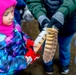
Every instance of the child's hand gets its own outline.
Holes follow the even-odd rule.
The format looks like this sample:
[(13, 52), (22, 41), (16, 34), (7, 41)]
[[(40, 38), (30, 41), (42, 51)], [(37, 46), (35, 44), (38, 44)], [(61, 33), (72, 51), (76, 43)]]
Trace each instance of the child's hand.
[(28, 65), (29, 63), (33, 63), (36, 59), (39, 59), (40, 55), (34, 52), (35, 51), (31, 49), (33, 48), (29, 48), (27, 54), (26, 52), (25, 57), (27, 60)]
[(33, 47), (34, 43), (34, 41), (30, 39), (27, 40), (26, 48), (29, 49), (31, 47)]

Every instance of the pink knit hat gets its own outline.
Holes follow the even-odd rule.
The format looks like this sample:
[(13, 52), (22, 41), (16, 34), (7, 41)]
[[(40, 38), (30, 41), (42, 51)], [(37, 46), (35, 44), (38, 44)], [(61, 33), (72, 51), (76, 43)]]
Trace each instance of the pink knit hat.
[[(12, 6), (16, 6), (16, 2), (17, 4), (16, 0), (0, 0), (0, 33), (2, 33), (6, 35), (8, 35), (9, 32), (10, 34), (13, 30), (13, 25), (8, 26), (3, 24), (2, 19), (3, 15), (7, 8), (11, 7)], [(7, 31), (8, 31), (8, 32), (7, 33)]]

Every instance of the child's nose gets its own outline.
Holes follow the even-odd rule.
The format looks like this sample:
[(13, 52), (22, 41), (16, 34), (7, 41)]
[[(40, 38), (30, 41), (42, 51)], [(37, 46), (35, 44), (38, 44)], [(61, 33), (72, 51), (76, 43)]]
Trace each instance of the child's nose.
[(9, 17), (11, 18), (9, 19), (13, 19), (14, 18), (14, 14), (11, 13)]

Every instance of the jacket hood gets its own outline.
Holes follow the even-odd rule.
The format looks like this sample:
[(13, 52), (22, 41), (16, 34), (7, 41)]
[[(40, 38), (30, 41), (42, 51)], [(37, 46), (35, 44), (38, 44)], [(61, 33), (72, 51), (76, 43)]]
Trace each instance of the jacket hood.
[(17, 0), (0, 0), (0, 26), (2, 23), (2, 17), (6, 9), (14, 5), (15, 6), (17, 2), (15, 1)]
[(4, 24), (3, 25), (2, 17), (3, 19), (3, 15), (6, 10), (7, 9), (12, 6), (14, 6), (15, 7), (17, 2), (15, 1), (17, 0), (0, 0), (0, 32), (1, 34), (5, 34), (6, 36), (10, 36), (13, 31), (14, 22), (13, 24), (12, 22), (12, 24), (8, 26)]

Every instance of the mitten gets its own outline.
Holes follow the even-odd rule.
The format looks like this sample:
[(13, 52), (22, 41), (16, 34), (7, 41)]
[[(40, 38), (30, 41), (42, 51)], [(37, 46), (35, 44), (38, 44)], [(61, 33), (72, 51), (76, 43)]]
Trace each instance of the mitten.
[(33, 47), (34, 43), (35, 42), (31, 39), (28, 39), (26, 43), (26, 48), (29, 49), (31, 47)]
[(40, 55), (34, 52), (35, 51), (31, 49), (33, 48), (29, 48), (27, 53), (24, 55), (26, 59), (28, 64), (32, 63), (37, 59), (39, 59)]
[(48, 25), (46, 26), (49, 28), (53, 26), (57, 28), (58, 30), (62, 28), (64, 23), (64, 15), (60, 12), (56, 12), (52, 17)]
[(27, 4), (22, 17), (24, 21), (29, 22), (33, 21), (34, 19), (34, 18), (32, 14), (29, 10), (27, 6)]
[(42, 29), (45, 27), (47, 27), (48, 24), (50, 20), (44, 15), (43, 15), (38, 18), (38, 22), (39, 22)]
[(45, 19), (43, 20), (41, 26), (43, 30), (44, 27), (48, 27), (47, 26), (49, 23), (48, 19)]

